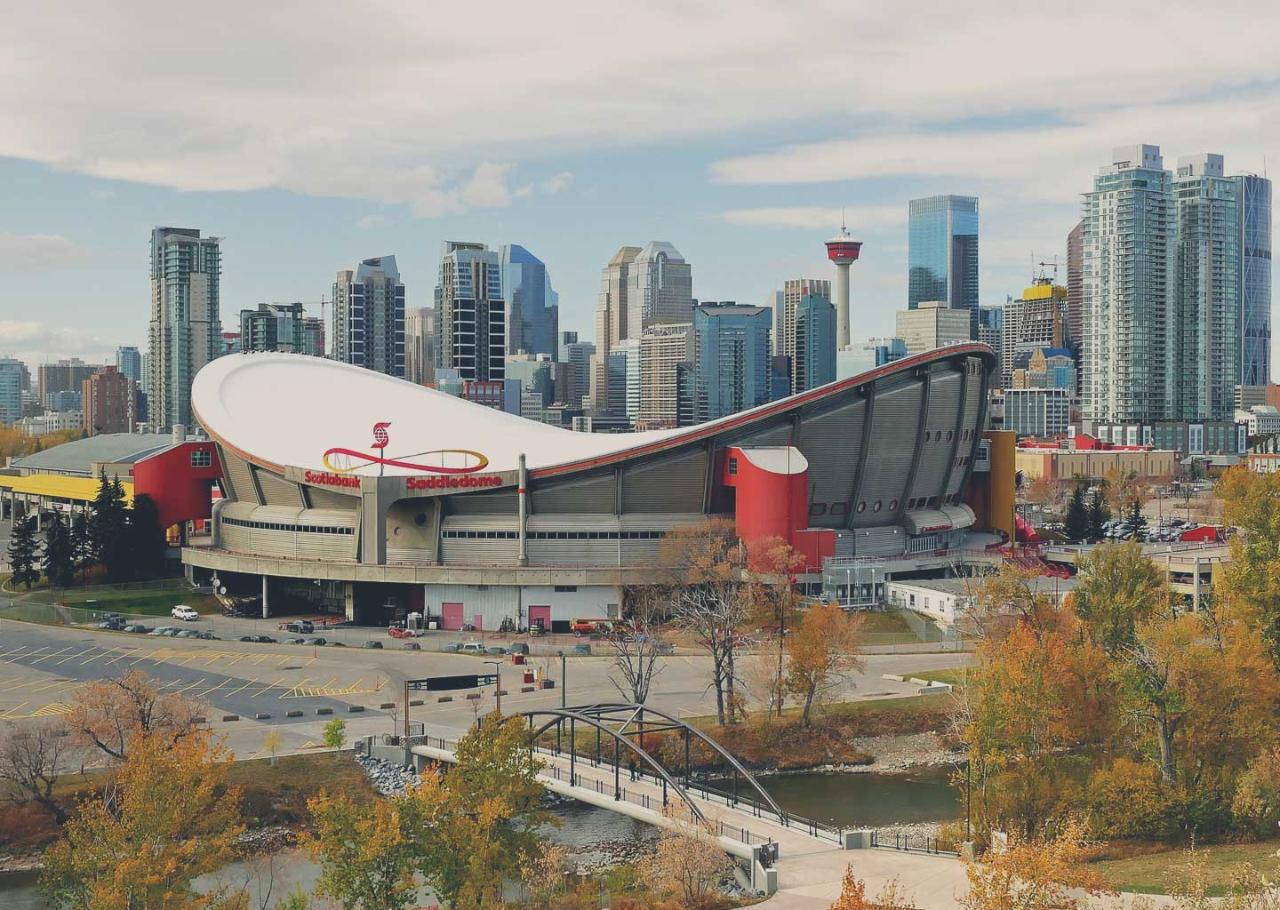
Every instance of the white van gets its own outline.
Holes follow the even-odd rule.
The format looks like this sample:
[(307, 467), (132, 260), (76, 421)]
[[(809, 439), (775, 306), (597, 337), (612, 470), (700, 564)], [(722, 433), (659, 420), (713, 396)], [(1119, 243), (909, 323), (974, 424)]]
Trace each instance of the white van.
[(171, 616), (176, 619), (190, 622), (199, 620), (199, 614), (192, 608), (186, 605), (177, 605), (171, 609)]

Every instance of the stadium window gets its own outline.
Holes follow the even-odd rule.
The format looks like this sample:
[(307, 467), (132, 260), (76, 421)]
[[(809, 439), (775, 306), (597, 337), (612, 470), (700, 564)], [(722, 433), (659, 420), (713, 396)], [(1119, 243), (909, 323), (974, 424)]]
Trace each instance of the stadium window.
[(731, 476), (737, 474), (738, 462), (736, 457), (730, 457), (728, 464), (728, 472)]
[(895, 498), (890, 501), (889, 506), (890, 511), (897, 511), (899, 503), (899, 500)]
[(190, 456), (190, 466), (194, 468), (208, 468), (212, 465), (211, 452), (207, 449), (196, 449), (191, 451)]
[(864, 512), (866, 508), (866, 501), (862, 501), (858, 504), (857, 511), (860, 514)]

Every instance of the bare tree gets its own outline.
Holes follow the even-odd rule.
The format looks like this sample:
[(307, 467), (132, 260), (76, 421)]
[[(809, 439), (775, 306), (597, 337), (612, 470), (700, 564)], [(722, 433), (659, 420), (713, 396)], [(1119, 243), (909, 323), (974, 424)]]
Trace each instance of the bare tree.
[(0, 741), (0, 780), (9, 786), (9, 798), (16, 803), (35, 802), (50, 813), (58, 825), (63, 825), (69, 816), (53, 796), (54, 788), (61, 773), (64, 760), (71, 751), (71, 740), (66, 729), (56, 722), (43, 722), (20, 726), (9, 731)]
[(655, 587), (627, 588), (624, 599), (631, 607), (630, 631), (617, 631), (608, 638), (613, 657), (614, 671), (609, 680), (623, 698), (633, 703), (642, 704), (646, 702), (654, 679), (661, 671), (662, 663), (658, 660), (668, 648), (661, 638), (658, 621), (659, 606), (666, 595)]
[(202, 711), (200, 703), (175, 693), (162, 693), (149, 677), (137, 670), (129, 670), (120, 677), (92, 682), (79, 690), (76, 702), (66, 719), (67, 725), (80, 742), (96, 748), (115, 761), (123, 760), (130, 737), (136, 733), (163, 732), (172, 744), (188, 737), (197, 726), (196, 722)]

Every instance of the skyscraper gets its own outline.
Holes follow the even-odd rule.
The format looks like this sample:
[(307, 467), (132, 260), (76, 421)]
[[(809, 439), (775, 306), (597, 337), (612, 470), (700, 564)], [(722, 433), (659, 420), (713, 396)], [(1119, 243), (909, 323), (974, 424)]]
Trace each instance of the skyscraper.
[(131, 346), (119, 346), (116, 350), (116, 365), (120, 373), (135, 383), (140, 384), (143, 376), (142, 369), (142, 357), (137, 347)]
[(632, 426), (639, 420), (641, 389), (641, 364), (640, 339), (623, 339), (615, 344), (609, 353), (607, 365), (608, 375), (608, 394), (607, 413), (614, 417), (625, 418)]
[[(775, 294), (774, 319), (774, 353), (788, 358), (790, 373), (790, 393), (794, 394), (803, 390), (798, 378), (796, 313), (805, 298), (810, 296), (831, 301), (831, 285), (828, 279), (786, 279), (782, 292)], [(835, 336), (833, 331), (831, 338), (833, 353), (835, 349)]]
[(389, 255), (362, 260), (356, 268), (337, 271), (333, 289), (333, 359), (360, 366), (396, 377), (403, 377), (405, 365), (405, 285), (401, 282), (395, 258)]
[(624, 337), (637, 338), (647, 329), (655, 325), (691, 322), (693, 304), (691, 266), (671, 243), (663, 241), (650, 241), (636, 256), (630, 266), (631, 287), (628, 294), (627, 332)]
[(436, 308), (436, 367), (456, 368), (463, 383), (497, 381), (505, 378), (506, 311), (502, 287), (502, 269), (498, 253), (479, 243), (446, 241), (443, 245), (435, 296)]
[(938, 195), (909, 201), (908, 252), (908, 309), (915, 309), (924, 301), (943, 301), (950, 307), (970, 311), (971, 338), (977, 338), (979, 299), (979, 222), (978, 199), (970, 196)]
[(302, 353), (311, 356), (326, 357), (326, 341), (324, 321), (322, 317), (310, 316), (304, 316), (302, 320), (303, 340)]
[(84, 430), (90, 435), (109, 433), (128, 433), (133, 431), (135, 418), (135, 384), (112, 364), (102, 367), (83, 382), (81, 397)]
[(155, 227), (151, 235), (151, 309), (148, 338), (149, 349), (146, 382), (150, 420), (156, 429), (167, 429), (179, 424), (189, 426), (193, 421), (190, 405), (190, 387), (196, 373), (221, 353), (220, 280), (221, 268), (220, 237), (202, 237), (199, 229)]
[(1005, 308), (998, 306), (982, 306), (979, 310), (979, 323), (977, 340), (990, 346), (997, 356), (997, 370), (995, 375), (999, 376), (1003, 366), (1003, 349)]
[(1240, 183), (1224, 176), (1222, 155), (1213, 154), (1180, 156), (1173, 185), (1175, 225), (1171, 235), (1175, 239), (1173, 251), (1175, 301), (1176, 368), (1173, 391), (1177, 404), (1176, 417), (1185, 421), (1230, 419), (1234, 413), (1234, 388), (1240, 380), (1241, 224), (1237, 197)]
[[(682, 381), (694, 359), (694, 349), (692, 323), (659, 323), (645, 330), (640, 339), (640, 396), (637, 428), (646, 430), (680, 426)], [(831, 311), (831, 332), (834, 333), (834, 309)]]
[(269, 352), (304, 353), (306, 346), (304, 330), (304, 307), (301, 302), (289, 303), (261, 303), (254, 309), (241, 310), (239, 315), (240, 329), (240, 352)]
[[(557, 388), (557, 398), (569, 408), (582, 408), (584, 399), (589, 395), (591, 388), (591, 365), (597, 349), (593, 343), (577, 341), (577, 332), (562, 332), (559, 353), (560, 362), (565, 365), (565, 377), (564, 388)], [(571, 335), (573, 340), (567, 340)]]
[(9, 357), (0, 357), (0, 425), (10, 425), (23, 418), (23, 392), (29, 385), (29, 372), (27, 366), (22, 361)]
[(505, 348), (509, 354), (523, 351), (534, 354), (545, 354), (554, 360), (557, 356), (558, 310), (558, 295), (553, 289), (544, 263), (521, 245), (511, 244), (501, 246), (499, 253), (502, 269), (502, 287), (506, 308), (507, 339)]
[(1090, 427), (1100, 422), (1165, 420), (1175, 415), (1174, 359), (1177, 352), (1171, 267), (1171, 232), (1175, 229), (1171, 179), (1163, 164), (1158, 146), (1138, 145), (1114, 149), (1111, 164), (1100, 169), (1083, 201), (1083, 347), (1082, 406), (1084, 419)]
[(836, 318), (835, 308), (827, 297), (809, 294), (802, 298), (795, 312), (795, 351), (792, 361), (793, 384), (792, 395), (835, 381), (836, 376), (836, 348), (835, 344)]
[(1066, 275), (1068, 335), (1077, 351), (1081, 345), (1083, 333), (1083, 222), (1077, 223), (1069, 233), (1067, 239), (1067, 256)]
[(1243, 175), (1233, 178), (1238, 184), (1239, 213), (1241, 218), (1240, 247), (1242, 256), (1240, 325), (1241, 339), (1241, 386), (1267, 386), (1270, 381), (1271, 318), (1271, 251), (1272, 188), (1270, 179), (1253, 175)]
[(769, 402), (771, 390), (770, 349), (770, 325), (772, 314), (767, 307), (727, 304), (702, 304), (693, 309), (695, 389), (694, 394), (695, 420), (701, 422), (729, 415)]
[(72, 357), (54, 362), (38, 364), (37, 377), (41, 404), (45, 407), (56, 410), (61, 409), (55, 401), (55, 396), (63, 392), (81, 393), (84, 381), (101, 369), (102, 365), (86, 363), (79, 358)]
[(998, 351), (1000, 358), (999, 388), (1012, 388), (1011, 377), (1016, 356), (1044, 347), (1059, 349), (1067, 347), (1071, 339), (1069, 331), (1069, 290), (1046, 278), (1041, 278), (1025, 290), (1020, 298), (1008, 302), (1003, 309), (1002, 345)]
[(419, 385), (430, 385), (434, 384), (435, 366), (435, 344), (436, 332), (434, 308), (428, 307), (407, 309), (405, 320), (405, 379)]

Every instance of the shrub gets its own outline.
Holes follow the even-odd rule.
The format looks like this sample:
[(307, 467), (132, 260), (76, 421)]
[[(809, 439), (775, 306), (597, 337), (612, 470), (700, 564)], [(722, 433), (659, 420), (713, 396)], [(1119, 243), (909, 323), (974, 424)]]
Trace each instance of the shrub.
[(1159, 838), (1169, 836), (1172, 826), (1172, 800), (1161, 780), (1159, 770), (1152, 764), (1119, 758), (1112, 764), (1094, 772), (1086, 790), (1091, 830), (1097, 835), (1107, 837), (1138, 838)]
[(1232, 804), (1232, 813), (1238, 826), (1261, 837), (1274, 835), (1280, 822), (1280, 747), (1255, 757), (1238, 780)]

